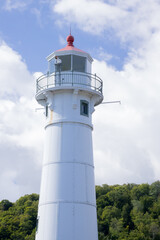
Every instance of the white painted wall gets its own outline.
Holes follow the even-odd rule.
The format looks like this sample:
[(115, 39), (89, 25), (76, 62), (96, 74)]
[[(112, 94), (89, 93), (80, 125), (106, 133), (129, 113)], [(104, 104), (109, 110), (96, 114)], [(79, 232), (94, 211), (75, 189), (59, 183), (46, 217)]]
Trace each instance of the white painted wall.
[[(92, 137), (92, 114), (94, 111), (94, 106), (99, 104), (103, 98), (102, 94), (93, 90), (88, 83), (91, 79), (84, 73), (82, 73), (82, 80), (78, 86), (77, 81), (74, 85), (70, 84), (53, 84), (55, 79), (48, 80), (50, 88), (42, 90), (36, 94), (37, 101), (44, 106), (49, 106), (48, 115), (46, 118), (45, 135), (45, 144), (41, 184), (40, 196), (38, 214), (38, 229), (36, 235), (36, 240), (98, 240), (96, 202), (95, 192), (94, 173)], [(48, 57), (48, 61), (56, 55), (74, 54), (86, 57), (87, 61), (86, 66), (86, 71), (90, 74), (92, 58), (86, 52), (68, 51), (63, 52), (55, 52)], [(89, 104), (89, 113), (87, 117), (80, 114), (80, 101), (85, 99)], [(47, 77), (41, 81), (41, 87), (46, 87)], [(73, 80), (76, 81), (76, 76)], [(71, 77), (71, 84), (73, 79)]]
[[(48, 101), (51, 106), (46, 122), (46, 134), (44, 156), (41, 185), (38, 216), (39, 220), (38, 229), (36, 236), (36, 240), (86, 240), (90, 239), (94, 240), (98, 240), (96, 206), (95, 194), (94, 171), (93, 160), (92, 137), (91, 109), (90, 107), (93, 103), (92, 95), (90, 95), (84, 91), (67, 90), (61, 90), (48, 95)], [(85, 100), (89, 102), (89, 117), (80, 115), (80, 100)]]

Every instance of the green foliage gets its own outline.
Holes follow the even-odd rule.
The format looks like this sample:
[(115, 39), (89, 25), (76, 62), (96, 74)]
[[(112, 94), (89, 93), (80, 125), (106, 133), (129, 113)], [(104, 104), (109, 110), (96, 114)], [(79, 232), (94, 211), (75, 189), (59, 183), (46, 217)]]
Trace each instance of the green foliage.
[(7, 200), (2, 200), (0, 203), (0, 211), (6, 211), (11, 207), (12, 207), (13, 204), (9, 201)]
[[(150, 184), (129, 184), (109, 186), (110, 185), (105, 184), (101, 186), (96, 186), (97, 207), (98, 227), (98, 232), (99, 240), (160, 240), (160, 181)], [(36, 223), (38, 203), (38, 194), (24, 195), (14, 203), (12, 203), (7, 200), (2, 200), (0, 203), (0, 240), (35, 240)]]
[(139, 200), (142, 196), (148, 196), (149, 194), (149, 184), (142, 184), (140, 185), (136, 185), (132, 188), (131, 193), (131, 198), (135, 200)]
[(158, 199), (156, 198), (160, 197), (160, 181), (155, 181), (157, 182), (152, 183), (150, 187), (150, 195), (154, 197), (154, 199)]
[(158, 181), (150, 185), (148, 184), (139, 184), (141, 185), (133, 184), (125, 184), (121, 186), (118, 185), (112, 186), (105, 185), (96, 187), (97, 205), (98, 228), (99, 232), (99, 240), (156, 240), (160, 239), (160, 182)]
[(38, 198), (39, 198), (37, 194), (32, 194), (30, 195), (26, 195), (18, 200), (14, 203), (12, 203), (7, 200), (2, 200), (0, 203), (0, 239), (3, 240), (34, 240), (35, 238), (36, 218), (37, 218)]

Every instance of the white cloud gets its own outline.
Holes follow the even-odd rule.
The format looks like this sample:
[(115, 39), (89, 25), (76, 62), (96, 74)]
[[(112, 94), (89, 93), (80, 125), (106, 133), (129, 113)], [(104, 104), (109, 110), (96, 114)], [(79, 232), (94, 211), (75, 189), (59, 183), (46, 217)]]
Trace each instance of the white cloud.
[(159, 13), (160, 9), (160, 5), (159, 1), (153, 0), (140, 1), (141, 0), (134, 0), (126, 1), (122, 0), (114, 1), (110, 1), (106, 2), (101, 0), (81, 0), (83, 1), (75, 0), (61, 0), (56, 2), (53, 1), (52, 10), (62, 16), (61, 21), (78, 24), (76, 25), (84, 31), (94, 34), (104, 34), (107, 29), (108, 38), (114, 34), (123, 42), (127, 42), (128, 41), (138, 45), (143, 41), (150, 38), (153, 32), (160, 30), (160, 15)]
[(4, 9), (8, 11), (15, 10), (22, 10), (26, 9), (26, 7), (33, 1), (31, 0), (26, 0), (28, 1), (20, 0), (6, 0), (5, 2)]
[(18, 96), (24, 95), (24, 87), (25, 89), (25, 95), (30, 96), (33, 94), (34, 84), (35, 84), (33, 76), (31, 75), (27, 69), (27, 67), (20, 55), (5, 44), (5, 42), (1, 42), (3, 43), (0, 46), (0, 59), (1, 73), (0, 78), (1, 84), (0, 95), (4, 97), (7, 96), (14, 96), (18, 94)]
[(31, 11), (36, 17), (38, 23), (40, 27), (43, 27), (42, 17), (41, 12), (38, 8), (33, 8)]
[(109, 183), (110, 184), (130, 182), (134, 182), (139, 183), (146, 182), (150, 183), (160, 178), (160, 163), (159, 159), (160, 153), (159, 145), (160, 139), (159, 131), (160, 133), (160, 100), (159, 95), (160, 83), (159, 79), (160, 71), (160, 54), (159, 47), (160, 33), (156, 31), (141, 49), (135, 49), (130, 54), (122, 71), (117, 71), (113, 68), (109, 66), (104, 62), (95, 61), (93, 65), (93, 71), (99, 73), (104, 81), (104, 92), (105, 100), (121, 100), (123, 105), (101, 105), (97, 107), (93, 118), (95, 126), (94, 131), (94, 140), (96, 171), (96, 180), (97, 184)]
[(97, 54), (100, 60), (101, 59), (104, 61), (108, 62), (113, 58), (115, 57), (113, 56), (112, 55), (107, 53), (106, 51), (105, 53), (105, 49), (103, 47), (99, 47), (96, 51), (97, 51)]
[[(104, 83), (104, 96), (106, 101), (117, 100), (121, 100), (122, 105), (101, 105), (97, 107), (93, 117), (94, 129), (93, 135), (94, 147), (96, 182), (98, 184), (106, 183), (110, 184), (130, 182), (152, 182), (160, 177), (160, 160), (159, 162), (160, 151), (159, 145), (160, 139), (160, 109), (160, 102), (159, 95), (160, 83), (159, 79), (160, 73), (160, 37), (159, 16), (160, 5), (158, 1), (154, 0), (146, 0), (145, 2), (138, 0), (131, 0), (125, 1), (121, 0), (110, 1), (106, 2), (98, 0), (91, 1), (87, 0), (60, 0), (53, 4), (53, 11), (60, 14), (62, 18), (57, 18), (57, 22), (66, 21), (76, 23), (79, 28), (93, 34), (106, 34), (106, 30), (110, 32), (113, 30), (120, 42), (131, 42), (130, 49), (126, 60), (122, 70), (118, 71), (112, 66), (107, 65), (105, 61), (111, 57), (101, 49), (100, 53), (102, 61), (95, 60), (93, 64), (93, 71), (103, 79)], [(1, 68), (0, 81), (1, 85), (0, 94), (0, 143), (1, 157), (0, 182), (1, 198), (7, 198), (11, 200), (15, 200), (24, 193), (38, 192), (40, 180), (40, 162), (42, 158), (43, 145), (42, 114), (35, 113), (36, 103), (34, 99), (35, 84), (35, 80), (40, 74), (39, 72), (33, 75), (29, 72), (25, 63), (21, 56), (2, 41), (0, 44), (0, 64)], [(60, 35), (59, 41), (64, 42)]]
[(0, 44), (0, 64), (1, 68), (0, 81), (1, 86), (0, 93), (0, 150), (1, 154), (0, 185), (1, 198), (7, 198), (13, 201), (15, 200), (23, 194), (35, 192), (39, 191), (41, 164), (42, 159), (43, 133), (43, 117), (34, 111), (37, 106), (34, 98), (35, 90), (35, 76), (39, 76), (41, 73), (36, 73), (34, 77), (30, 74), (25, 63), (19, 54), (13, 50), (3, 42)]
[(60, 34), (59, 39), (60, 44), (64, 46), (65, 44), (66, 46), (66, 39), (64, 39)]
[(14, 145), (16, 144), (8, 142), (3, 144), (1, 142), (0, 147), (1, 157), (0, 180), (0, 199), (9, 199), (10, 201), (14, 201), (16, 200), (23, 195), (28, 194), (30, 194), (34, 192), (39, 192), (40, 176), (40, 169), (35, 163), (35, 161), (36, 157), (33, 149), (29, 149), (16, 146)]
[(115, 7), (117, 6), (107, 4), (102, 1), (97, 0), (93, 1), (83, 0), (81, 2), (78, 0), (60, 0), (62, 1), (57, 1), (57, 2), (53, 7), (53, 11), (64, 16), (65, 21), (77, 23), (80, 28), (84, 30), (94, 34), (98, 34), (102, 32), (104, 29), (109, 23), (109, 22), (113, 22), (118, 21), (115, 19), (120, 19), (124, 17), (127, 13), (122, 9)]

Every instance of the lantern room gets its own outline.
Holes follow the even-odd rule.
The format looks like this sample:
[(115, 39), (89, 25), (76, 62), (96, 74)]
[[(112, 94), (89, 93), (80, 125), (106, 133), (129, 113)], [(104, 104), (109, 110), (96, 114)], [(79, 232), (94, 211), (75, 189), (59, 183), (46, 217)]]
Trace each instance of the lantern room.
[(47, 58), (48, 62), (48, 73), (50, 74), (58, 72), (72, 72), (87, 73), (91, 73), (91, 64), (93, 60), (89, 54), (79, 49), (74, 47), (73, 43), (74, 41), (74, 37), (71, 35), (70, 34), (67, 38), (67, 43), (68, 43), (66, 47), (56, 51), (48, 56)]
[(91, 56), (88, 53), (77, 48), (73, 45), (74, 37), (70, 34), (67, 38), (67, 46), (52, 53), (47, 57), (48, 65), (48, 69), (47, 74), (40, 76), (37, 80), (37, 90), (36, 99), (40, 101), (46, 99), (46, 89), (48, 93), (50, 91), (55, 91), (65, 89), (79, 89), (87, 91), (94, 95), (97, 99), (96, 104), (98, 104), (103, 100), (102, 91), (103, 83), (101, 79), (95, 74), (91, 74), (91, 68), (93, 60)]

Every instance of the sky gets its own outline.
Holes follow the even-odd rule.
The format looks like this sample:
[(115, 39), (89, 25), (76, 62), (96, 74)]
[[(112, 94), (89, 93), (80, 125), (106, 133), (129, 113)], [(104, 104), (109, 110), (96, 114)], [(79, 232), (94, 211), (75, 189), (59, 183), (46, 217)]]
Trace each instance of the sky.
[(95, 172), (95, 181), (97, 185), (108, 184), (151, 183), (160, 179), (160, 73), (160, 0), (48, 0), (0, 0), (0, 154), (0, 200), (5, 199), (13, 201), (26, 194), (39, 193), (43, 155), (44, 135), (44, 126), (45, 118), (43, 109), (39, 110), (40, 106), (36, 103), (35, 96), (36, 79), (40, 73), (46, 73), (48, 67), (46, 57), (56, 50), (66, 46), (66, 38), (69, 34), (71, 25), (71, 32), (75, 39), (74, 46), (87, 52), (93, 57), (92, 72), (97, 74), (103, 81), (103, 86), (104, 101), (111, 101), (120, 100), (122, 104), (102, 104), (96, 107), (93, 117), (94, 130), (93, 137)]

